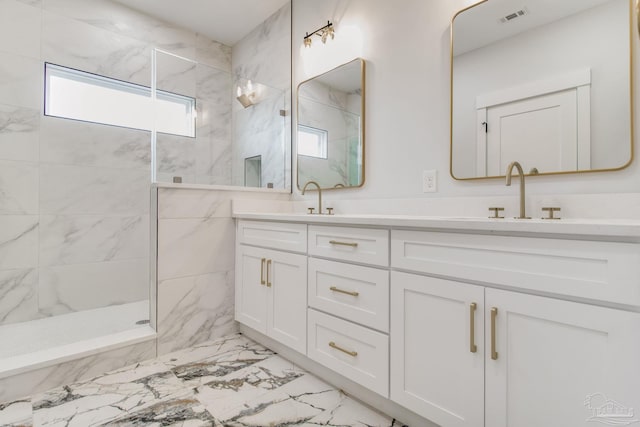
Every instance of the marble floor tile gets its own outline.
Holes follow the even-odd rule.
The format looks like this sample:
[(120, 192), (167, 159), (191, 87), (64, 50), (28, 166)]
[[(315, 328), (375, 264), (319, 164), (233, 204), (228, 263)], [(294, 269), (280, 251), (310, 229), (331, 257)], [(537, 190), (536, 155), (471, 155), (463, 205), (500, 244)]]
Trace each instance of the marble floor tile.
[(162, 426), (215, 426), (220, 425), (211, 414), (205, 409), (204, 405), (195, 398), (193, 391), (181, 396), (176, 396), (170, 399), (160, 401), (151, 405), (144, 409), (110, 421), (101, 425), (110, 426), (145, 426), (149, 427)]
[(229, 336), (174, 352), (163, 355), (154, 360), (148, 362), (155, 363), (155, 361), (160, 361), (172, 367), (182, 366), (194, 362), (202, 361), (206, 359), (215, 359), (231, 357), (231, 355), (240, 353), (244, 351), (248, 351), (252, 352), (251, 348), (260, 349), (270, 354), (274, 353), (240, 334), (235, 334)]
[(0, 404), (0, 425), (5, 426), (17, 427), (19, 426), (23, 427), (32, 426), (32, 405), (30, 399), (24, 399), (11, 402), (4, 404)]
[(335, 408), (340, 402), (342, 398), (342, 393), (328, 384), (311, 375), (305, 375), (255, 399), (250, 400), (237, 407), (215, 414), (217, 418), (226, 426), (230, 427), (296, 425), (304, 424), (328, 409)]
[(264, 360), (215, 380), (210, 381), (197, 388), (199, 400), (206, 404), (208, 410), (214, 414), (220, 414), (228, 412), (238, 407), (286, 384), (304, 375), (304, 371), (279, 356), (275, 355)]
[(81, 426), (178, 426), (249, 427), (279, 426), (378, 427), (403, 427), (400, 423), (362, 404), (266, 348), (241, 335), (237, 334), (172, 353), (107, 373), (90, 380), (67, 385), (28, 398), (0, 405), (0, 426)]
[(81, 426), (98, 425), (146, 408), (166, 398), (184, 393), (184, 388), (181, 383), (170, 371), (166, 371), (121, 383), (115, 383), (108, 381), (104, 385), (99, 377), (91, 381), (65, 386), (34, 396), (33, 400), (34, 424), (38, 426)]
[(222, 355), (190, 363), (175, 366), (171, 371), (188, 385), (195, 386), (223, 377), (273, 356), (273, 352), (258, 345), (248, 345), (246, 346), (226, 353)]
[(347, 396), (343, 395), (341, 400), (336, 407), (326, 410), (306, 423), (301, 425), (301, 427), (323, 426), (332, 427), (348, 426), (357, 427), (382, 426), (397, 427), (402, 427), (402, 424), (370, 408)]

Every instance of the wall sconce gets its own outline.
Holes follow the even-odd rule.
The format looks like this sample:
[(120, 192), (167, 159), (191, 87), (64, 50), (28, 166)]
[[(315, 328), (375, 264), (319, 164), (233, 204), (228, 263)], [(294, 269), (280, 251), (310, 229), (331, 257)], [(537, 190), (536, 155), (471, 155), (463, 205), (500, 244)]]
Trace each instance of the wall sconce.
[(245, 109), (255, 104), (254, 99), (255, 101), (255, 93), (253, 90), (253, 86), (251, 80), (248, 80), (246, 87), (244, 90), (239, 85), (237, 88), (237, 99)]
[(330, 37), (332, 41), (335, 37), (335, 33), (333, 25), (329, 20), (326, 25), (316, 30), (310, 34), (308, 32), (304, 37), (304, 47), (311, 47), (312, 41), (311, 37), (314, 35), (318, 35), (321, 39), (321, 40), (324, 45), (329, 37)]

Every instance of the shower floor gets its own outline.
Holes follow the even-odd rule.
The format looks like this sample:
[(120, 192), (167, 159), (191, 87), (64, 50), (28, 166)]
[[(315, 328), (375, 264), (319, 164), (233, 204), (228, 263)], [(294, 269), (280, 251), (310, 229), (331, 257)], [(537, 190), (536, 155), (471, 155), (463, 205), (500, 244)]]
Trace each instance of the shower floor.
[(77, 312), (24, 322), (0, 326), (0, 343), (11, 343), (0, 347), (0, 378), (56, 363), (99, 352), (122, 343), (144, 338), (155, 332), (148, 325), (149, 313), (149, 300)]

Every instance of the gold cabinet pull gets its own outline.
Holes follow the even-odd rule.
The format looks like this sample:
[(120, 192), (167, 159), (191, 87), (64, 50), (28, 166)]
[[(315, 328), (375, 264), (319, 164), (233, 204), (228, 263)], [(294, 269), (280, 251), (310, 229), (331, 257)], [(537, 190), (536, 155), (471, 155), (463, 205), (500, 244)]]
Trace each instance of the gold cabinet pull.
[(266, 284), (264, 277), (264, 270), (266, 258), (262, 258), (261, 261), (260, 281), (261, 286)]
[(477, 351), (477, 347), (475, 343), (475, 312), (477, 307), (477, 303), (470, 303), (469, 309), (470, 321), (470, 352), (472, 353), (476, 353)]
[(496, 350), (496, 320), (498, 312), (497, 308), (493, 307), (491, 310), (491, 360), (498, 360), (498, 353)]
[(333, 245), (347, 246), (352, 247), (358, 247), (358, 243), (354, 242), (343, 242), (334, 240), (330, 240), (329, 243)]
[(267, 275), (266, 282), (266, 286), (268, 287), (272, 287), (271, 279), (270, 274), (270, 268), (272, 261), (270, 258), (266, 263), (266, 277)]
[(350, 351), (342, 348), (338, 346), (335, 342), (331, 341), (328, 345), (332, 348), (333, 348), (340, 351), (353, 357), (355, 357), (359, 354), (355, 351)]
[(330, 289), (331, 291), (345, 294), (350, 295), (355, 297), (359, 296), (359, 292), (355, 291), (349, 291), (340, 289), (334, 286), (331, 286)]

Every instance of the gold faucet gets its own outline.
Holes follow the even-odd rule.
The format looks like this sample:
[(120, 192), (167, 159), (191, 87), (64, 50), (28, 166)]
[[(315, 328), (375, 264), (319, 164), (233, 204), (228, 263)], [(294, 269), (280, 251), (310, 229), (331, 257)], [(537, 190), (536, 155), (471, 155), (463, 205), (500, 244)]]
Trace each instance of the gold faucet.
[(530, 219), (530, 217), (527, 217), (525, 211), (525, 178), (522, 167), (519, 162), (515, 161), (508, 165), (507, 169), (506, 178), (506, 186), (511, 186), (511, 181), (513, 168), (516, 167), (520, 181), (520, 216), (516, 219)]
[(318, 214), (322, 214), (322, 193), (320, 185), (315, 181), (308, 181), (304, 186), (301, 193), (303, 195), (305, 194), (307, 187), (311, 184), (316, 186), (318, 190)]

